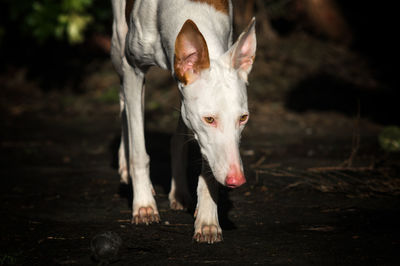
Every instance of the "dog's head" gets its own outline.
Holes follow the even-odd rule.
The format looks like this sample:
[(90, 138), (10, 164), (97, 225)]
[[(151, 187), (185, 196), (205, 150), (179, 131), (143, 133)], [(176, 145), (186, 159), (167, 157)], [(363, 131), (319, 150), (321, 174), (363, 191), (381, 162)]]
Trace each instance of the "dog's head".
[(249, 25), (227, 52), (215, 60), (210, 60), (206, 41), (196, 25), (190, 20), (186, 21), (178, 35), (175, 44), (175, 53), (174, 70), (179, 83), (179, 87), (183, 98), (181, 109), (182, 117), (187, 127), (193, 131), (195, 137), (199, 144), (201, 152), (206, 159), (217, 181), (222, 184), (231, 187), (238, 187), (246, 182), (243, 172), (243, 168), (239, 152), (239, 145), (241, 133), (249, 117), (246, 86), (247, 82), (247, 77), (251, 69), (255, 56), (256, 46), (255, 21), (254, 17)]

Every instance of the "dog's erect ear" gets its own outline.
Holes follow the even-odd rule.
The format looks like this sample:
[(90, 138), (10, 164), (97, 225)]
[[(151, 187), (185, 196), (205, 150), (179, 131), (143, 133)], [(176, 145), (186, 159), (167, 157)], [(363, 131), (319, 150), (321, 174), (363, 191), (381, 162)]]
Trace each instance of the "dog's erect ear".
[(175, 44), (174, 69), (176, 75), (180, 82), (186, 85), (191, 83), (196, 80), (199, 75), (201, 70), (209, 68), (210, 64), (208, 49), (206, 42), (203, 36), (197, 27), (195, 23), (191, 20), (187, 20), (182, 27), (176, 39)]
[(230, 52), (231, 60), (232, 67), (237, 70), (240, 78), (247, 83), (247, 77), (251, 70), (255, 58), (256, 48), (256, 43), (255, 20), (254, 16), (244, 32), (240, 35), (238, 39), (232, 46), (229, 51)]

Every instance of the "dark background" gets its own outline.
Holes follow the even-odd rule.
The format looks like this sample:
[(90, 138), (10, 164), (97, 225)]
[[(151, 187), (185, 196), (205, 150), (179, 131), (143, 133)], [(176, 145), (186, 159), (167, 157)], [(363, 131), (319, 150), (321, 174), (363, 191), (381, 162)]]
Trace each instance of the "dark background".
[[(399, 248), (399, 154), (382, 147), (382, 133), (389, 128), (394, 145), (399, 143), (398, 129), (399, 125), (397, 11), (395, 2), (328, 0), (234, 0), (234, 27), (236, 37), (254, 15), (257, 19), (257, 54), (248, 89), (251, 118), (243, 134), (241, 149), (248, 184), (236, 190), (220, 189), (220, 220), (224, 233), (224, 243), (212, 246), (191, 243), (193, 231), (193, 207), (182, 213), (169, 210), (167, 196), (170, 180), (169, 140), (175, 128), (179, 114), (179, 95), (174, 81), (167, 71), (154, 68), (149, 71), (146, 82), (146, 145), (151, 158), (151, 178), (155, 186), (162, 223), (148, 227), (130, 225), (131, 187), (120, 185), (117, 170), (117, 151), (120, 139), (119, 96), (119, 80), (111, 64), (109, 55), (112, 17), (110, 2), (97, 0), (27, 1), (2, 0), (0, 4), (0, 215), (2, 219), (0, 231), (0, 265), (95, 264), (90, 248), (91, 239), (102, 232), (113, 231), (122, 237), (123, 243), (118, 257), (106, 259), (118, 265), (151, 264), (183, 265), (189, 263), (199, 264), (328, 265), (396, 265)], [(192, 160), (189, 174), (194, 190), (199, 163), (195, 142), (190, 144)]]

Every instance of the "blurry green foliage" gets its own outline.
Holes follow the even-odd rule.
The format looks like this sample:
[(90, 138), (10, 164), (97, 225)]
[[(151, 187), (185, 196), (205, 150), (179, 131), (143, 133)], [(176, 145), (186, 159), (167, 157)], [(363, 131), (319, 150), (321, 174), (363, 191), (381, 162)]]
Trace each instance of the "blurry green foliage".
[[(6, 5), (9, 17), (7, 22), (18, 26), (23, 34), (31, 36), (40, 43), (48, 41), (49, 39), (68, 40), (69, 43), (74, 44), (82, 42), (84, 38), (85, 31), (91, 26), (97, 31), (104, 31), (104, 28), (98, 26), (105, 22), (107, 23), (111, 16), (111, 5), (109, 1), (79, 0), (11, 0), (6, 0)], [(0, 25), (0, 39), (2, 34), (2, 28)], [(95, 20), (97, 25), (93, 26)]]
[(394, 152), (399, 152), (400, 150), (400, 127), (394, 126), (386, 126), (388, 127), (384, 127), (378, 138), (379, 140), (380, 145), (385, 151)]
[(64, 0), (60, 1), (48, 0), (43, 0), (41, 1), (32, 1), (32, 13), (29, 14), (27, 18), (27, 26), (33, 30), (32, 33), (39, 41), (43, 41), (53, 36), (60, 39), (66, 36), (70, 43), (75, 43), (83, 41), (83, 32), (87, 26), (92, 20), (93, 18), (85, 12), (87, 8), (92, 2), (92, 0)]

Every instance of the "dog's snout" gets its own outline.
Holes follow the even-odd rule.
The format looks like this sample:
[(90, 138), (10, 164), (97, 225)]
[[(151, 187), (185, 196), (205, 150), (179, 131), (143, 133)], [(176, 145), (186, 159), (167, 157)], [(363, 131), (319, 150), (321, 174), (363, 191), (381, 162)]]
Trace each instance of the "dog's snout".
[(231, 165), (225, 180), (226, 187), (227, 186), (231, 188), (235, 188), (239, 187), (245, 183), (246, 183), (246, 180), (243, 173), (239, 168), (238, 166)]

